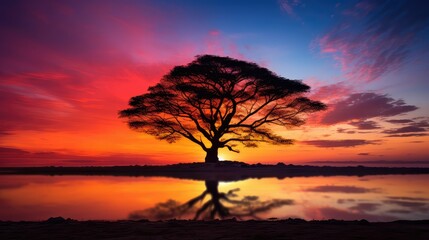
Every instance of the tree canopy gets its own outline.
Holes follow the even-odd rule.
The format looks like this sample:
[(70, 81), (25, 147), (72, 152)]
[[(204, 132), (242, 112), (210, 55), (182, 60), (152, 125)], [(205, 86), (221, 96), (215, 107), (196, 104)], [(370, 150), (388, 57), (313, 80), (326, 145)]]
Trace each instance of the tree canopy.
[(205, 162), (218, 162), (218, 148), (225, 148), (238, 153), (237, 144), (241, 144), (247, 147), (255, 147), (262, 142), (274, 144), (291, 144), (292, 140), (276, 134), (269, 128), (275, 125), (286, 127), (294, 127), (304, 124), (306, 115), (327, 108), (323, 103), (309, 99), (303, 95), (310, 90), (309, 86), (298, 80), (292, 80), (284, 78), (257, 64), (231, 58), (211, 55), (201, 55), (187, 65), (175, 67), (154, 86), (148, 87), (148, 92), (131, 98), (129, 102), (130, 108), (120, 111), (119, 116), (123, 118), (127, 118), (130, 128), (141, 131), (172, 143), (181, 138), (186, 138), (201, 147), (207, 153)]

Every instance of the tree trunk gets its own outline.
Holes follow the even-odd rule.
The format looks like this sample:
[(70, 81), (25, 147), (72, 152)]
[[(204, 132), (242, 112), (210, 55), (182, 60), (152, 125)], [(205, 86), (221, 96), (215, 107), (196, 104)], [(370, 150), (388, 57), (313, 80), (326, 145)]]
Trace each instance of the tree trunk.
[(210, 180), (205, 180), (206, 189), (208, 193), (216, 198), (216, 197), (219, 198), (218, 185), (218, 181)]
[(207, 150), (207, 153), (205, 159), (205, 163), (215, 163), (219, 162), (218, 153), (218, 147), (212, 146), (211, 148)]
[(221, 195), (218, 190), (218, 181), (206, 180), (205, 183), (206, 187), (206, 191), (211, 195), (211, 200), (213, 204), (213, 209), (210, 214), (210, 219), (215, 219), (217, 213), (221, 219), (227, 218), (226, 217), (230, 216), (229, 209), (221, 203)]

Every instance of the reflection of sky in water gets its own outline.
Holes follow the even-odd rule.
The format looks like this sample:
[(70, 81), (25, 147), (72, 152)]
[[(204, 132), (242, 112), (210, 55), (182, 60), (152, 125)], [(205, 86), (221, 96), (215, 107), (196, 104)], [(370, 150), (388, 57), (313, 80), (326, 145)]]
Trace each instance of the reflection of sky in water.
[(399, 219), (413, 220), (420, 219), (429, 219), (429, 190), (426, 185), (429, 179), (429, 175), (386, 175), (382, 176), (348, 177), (344, 176), (328, 177), (303, 177), (280, 179), (253, 179), (235, 182), (211, 182), (184, 180), (168, 178), (76, 176), (0, 176), (0, 220), (43, 220), (53, 216), (78, 219), (104, 219), (108, 220), (132, 218), (147, 218), (152, 219), (181, 218), (192, 219), (199, 210), (198, 219), (216, 217), (248, 219), (253, 218), (263, 219), (274, 218), (333, 219), (331, 218), (348, 220), (365, 219), (372, 221), (389, 221)]

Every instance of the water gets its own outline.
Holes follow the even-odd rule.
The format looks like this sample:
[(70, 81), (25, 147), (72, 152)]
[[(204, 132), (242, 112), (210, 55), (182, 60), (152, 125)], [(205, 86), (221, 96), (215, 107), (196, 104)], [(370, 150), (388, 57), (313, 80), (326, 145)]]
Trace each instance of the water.
[(50, 217), (59, 216), (80, 220), (159, 219), (204, 219), (237, 217), (237, 219), (300, 218), (308, 220), (334, 219), (353, 220), (366, 219), (372, 221), (390, 221), (399, 219), (412, 220), (429, 219), (429, 175), (388, 175), (359, 177), (347, 176), (323, 177), (298, 177), (283, 179), (270, 178), (262, 179), (252, 179), (234, 182), (198, 181), (156, 177), (120, 177), (98, 176), (40, 176), (2, 175), (0, 179), (0, 220), (45, 220)]

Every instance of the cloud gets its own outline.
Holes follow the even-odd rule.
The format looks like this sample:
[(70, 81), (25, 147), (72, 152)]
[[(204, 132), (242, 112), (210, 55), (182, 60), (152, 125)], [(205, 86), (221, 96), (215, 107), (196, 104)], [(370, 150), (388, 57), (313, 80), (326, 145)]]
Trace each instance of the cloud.
[(342, 204), (352, 202), (357, 202), (355, 201), (357, 200), (353, 199), (349, 198), (351, 199), (338, 199), (337, 202), (338, 204)]
[(315, 192), (334, 193), (341, 193), (354, 194), (358, 193), (358, 194), (362, 193), (379, 192), (379, 190), (377, 189), (372, 189), (360, 187), (352, 186), (339, 186), (331, 185), (328, 185), (324, 186), (317, 186), (312, 188), (308, 188), (304, 191), (311, 192)]
[(354, 147), (364, 145), (377, 144), (381, 141), (375, 140), (354, 139), (347, 139), (343, 140), (314, 140), (300, 141), (305, 144), (323, 148), (329, 148), (348, 147)]
[(356, 133), (356, 131), (348, 129), (342, 128), (337, 128), (337, 132), (339, 133), (354, 134)]
[[(365, 152), (360, 153), (356, 154), (359, 156), (370, 156), (381, 157), (385, 155), (376, 155), (371, 153)], [(366, 162), (363, 162), (359, 161), (360, 165), (361, 164)], [(371, 162), (374, 163), (376, 163), (376, 161)]]
[(413, 44), (417, 42), (419, 34), (426, 28), (429, 18), (425, 1), (409, 1), (405, 0), (391, 1), (373, 1), (365, 0), (358, 3), (351, 8), (343, 11), (343, 17), (338, 25), (318, 40), (321, 52), (332, 55), (335, 60), (337, 60), (350, 79), (361, 81), (371, 81), (375, 80), (385, 73), (395, 70), (402, 66), (409, 57), (409, 52), (413, 48)]
[(4, 147), (0, 147), (0, 166), (5, 167), (28, 166), (95, 166), (118, 165), (134, 165), (139, 162), (146, 164), (155, 163), (158, 161), (154, 160), (154, 156), (135, 154), (107, 154), (99, 156), (91, 156), (74, 154), (70, 154), (50, 151), (48, 152), (32, 152), (16, 148)]
[(3, 136), (8, 136), (13, 134), (5, 130), (0, 129), (0, 137)]
[(332, 103), (338, 101), (351, 94), (353, 90), (352, 87), (349, 86), (342, 82), (338, 82), (340, 83), (331, 84), (318, 87), (315, 87), (312, 91), (310, 95), (310, 98), (324, 102), (326, 104)]
[(413, 211), (401, 209), (392, 209), (388, 211), (389, 213), (400, 214), (409, 214), (413, 213)]
[(364, 156), (368, 156), (372, 154), (365, 152), (363, 153), (359, 153), (356, 155)]
[(411, 133), (425, 132), (427, 130), (424, 128), (413, 126), (405, 126), (407, 127), (403, 127), (395, 129), (387, 130), (383, 131), (383, 133), (394, 134)]
[(417, 127), (428, 128), (429, 126), (429, 121), (427, 120), (421, 120), (423, 121), (415, 122), (412, 124), (409, 125)]
[(421, 121), (415, 122), (416, 121), (411, 121), (411, 123), (408, 123), (407, 126), (402, 126), (404, 127), (389, 129), (382, 132), (386, 134), (391, 134), (387, 136), (390, 137), (411, 137), (422, 136), (426, 136), (429, 128), (429, 123), (426, 119)]
[(408, 105), (402, 100), (396, 100), (386, 95), (382, 95), (374, 93), (356, 93), (351, 95), (347, 98), (336, 103), (330, 106), (331, 111), (327, 112), (320, 122), (323, 124), (333, 124), (355, 120), (363, 120), (375, 117), (388, 117), (398, 115), (416, 110), (418, 108), (412, 105)]
[(418, 211), (427, 211), (429, 210), (427, 207), (428, 204), (425, 202), (421, 201), (417, 201), (407, 200), (408, 201), (400, 200), (385, 200), (384, 203), (387, 204), (397, 205), (402, 207), (409, 208), (417, 212)]
[(294, 13), (294, 8), (300, 4), (300, 0), (278, 0), (278, 2), (280, 5), (281, 9), (287, 13), (290, 17), (296, 18), (297, 16), (295, 12)]
[(415, 201), (425, 201), (429, 202), (429, 198), (414, 197), (398, 196), (392, 196), (387, 198), (395, 200)]
[(360, 212), (369, 212), (377, 210), (378, 208), (381, 204), (377, 203), (358, 203), (358, 204), (349, 208), (351, 210), (352, 210)]
[(362, 130), (370, 130), (379, 129), (381, 128), (375, 121), (371, 121), (367, 120), (368, 121), (362, 120), (364, 121), (354, 121), (347, 124), (357, 127), (357, 129)]
[[(308, 98), (320, 101), (329, 106), (334, 103), (339, 101), (350, 95), (353, 91), (353, 88), (343, 82), (335, 83), (333, 84), (323, 85), (322, 86), (323, 82), (315, 78), (311, 78), (306, 80), (312, 87), (312, 91), (308, 94)], [(319, 125), (322, 119), (326, 113), (325, 111), (321, 111), (313, 114), (310, 118), (308, 118), (307, 124), (312, 125)], [(328, 109), (329, 112), (330, 107)]]
[(389, 135), (386, 137), (417, 137), (428, 136), (428, 134), (424, 133), (413, 133), (409, 134), (395, 134)]
[(116, 124), (116, 111), (125, 106), (128, 99), (132, 94), (136, 95), (144, 91), (145, 87), (156, 75), (161, 78), (163, 66), (153, 67), (141, 67), (137, 69), (125, 62), (121, 68), (113, 68), (107, 72), (99, 66), (92, 66), (92, 73), (67, 73), (68, 69), (62, 69), (56, 72), (49, 71), (25, 72), (10, 74), (2, 74), (0, 85), (0, 113), (2, 120), (0, 131), (12, 132), (17, 130), (50, 131), (85, 129), (90, 130), (96, 129), (102, 125), (106, 126)]
[(391, 120), (387, 120), (385, 121), (391, 123), (395, 124), (398, 124), (411, 123), (414, 121), (410, 119), (393, 119)]

